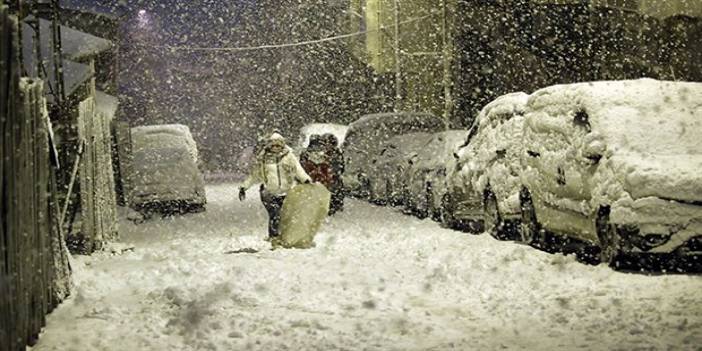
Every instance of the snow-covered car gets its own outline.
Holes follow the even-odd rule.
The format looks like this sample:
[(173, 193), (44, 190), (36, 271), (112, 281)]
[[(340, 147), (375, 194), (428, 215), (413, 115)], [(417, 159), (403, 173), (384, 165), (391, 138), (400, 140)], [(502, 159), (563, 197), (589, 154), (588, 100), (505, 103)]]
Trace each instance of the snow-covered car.
[(625, 81), (607, 81), (553, 86), (535, 92), (529, 99), (525, 120), (523, 142), (526, 149), (522, 157), (526, 168), (522, 175), (523, 188), (521, 194), (523, 241), (537, 245), (555, 245), (558, 250), (570, 249), (599, 256), (602, 261), (614, 266), (618, 263), (655, 263), (656, 258), (666, 257), (685, 262), (699, 262), (702, 251), (702, 84), (641, 79)]
[(298, 155), (304, 149), (309, 145), (310, 137), (316, 135), (332, 134), (337, 138), (339, 145), (342, 145), (345, 139), (349, 126), (345, 125), (329, 123), (312, 123), (304, 126), (300, 129), (299, 136), (294, 148)]
[(343, 146), (345, 163), (345, 172), (343, 177), (345, 186), (351, 195), (364, 196), (368, 195), (368, 182), (367, 173), (372, 171), (371, 158), (380, 152), (381, 145), (386, 141), (394, 136), (414, 132), (423, 132), (434, 133), (445, 129), (445, 123), (443, 119), (428, 113), (400, 112), (398, 113), (384, 113), (367, 115), (363, 116), (356, 121), (350, 124)]
[(206, 198), (203, 176), (198, 168), (198, 154), (197, 147), (188, 127), (183, 125), (172, 124), (135, 127), (131, 129), (132, 145), (132, 186), (130, 200), (130, 205), (136, 210), (146, 214), (153, 212), (167, 213), (197, 211), (204, 209)]
[(519, 193), (521, 186), (520, 176), (523, 145), (521, 141), (524, 110), (529, 96), (521, 92), (502, 95), (486, 105), (478, 115), (465, 143), (456, 153), (456, 167), (451, 170), (448, 177), (448, 191), (444, 199), (442, 218), (448, 226), (476, 233), (488, 232), (499, 239), (518, 239), (518, 230), (521, 213), (519, 206)]
[(447, 193), (447, 171), (455, 166), (456, 159), (454, 154), (458, 147), (465, 142), (468, 132), (467, 130), (451, 130), (433, 134), (430, 140), (422, 147), (411, 161), (410, 169), (407, 173), (407, 193), (405, 197), (405, 210), (422, 218), (429, 216), (439, 220), (442, 197)]
[(420, 151), (428, 142), (432, 138), (432, 134), (428, 133), (419, 132), (399, 135), (391, 138), (382, 144), (379, 153), (372, 158), (371, 163), (374, 166), (369, 168), (367, 173), (369, 188), (369, 199), (373, 202), (380, 204), (400, 205), (404, 203), (404, 198), (408, 171)]

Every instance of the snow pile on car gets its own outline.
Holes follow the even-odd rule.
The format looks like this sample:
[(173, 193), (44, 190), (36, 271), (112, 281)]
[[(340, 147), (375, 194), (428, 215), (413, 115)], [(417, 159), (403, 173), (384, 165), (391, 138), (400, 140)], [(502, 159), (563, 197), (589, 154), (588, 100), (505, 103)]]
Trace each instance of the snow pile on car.
[(159, 203), (173, 201), (183, 201), (195, 204), (202, 204), (206, 203), (204, 188), (204, 181), (197, 165), (198, 155), (197, 146), (186, 125), (166, 125), (142, 126), (132, 128), (131, 132), (133, 148), (132, 161), (132, 172), (133, 186), (130, 203), (138, 206), (150, 203)]
[(529, 96), (521, 91), (501, 96), (485, 106), (477, 117), (477, 124), (473, 127), (478, 129), (474, 137), (469, 144), (458, 151), (460, 169), (454, 180), (453, 184), (462, 186), (464, 193), (475, 193), (481, 195), (489, 184), (492, 190), (497, 196), (498, 206), (503, 213), (519, 213), (518, 194), (521, 182), (519, 176), (521, 172), (522, 134), (523, 116)]
[(300, 140), (298, 144), (298, 148), (306, 148), (309, 144), (310, 136), (315, 135), (321, 135), (329, 133), (333, 134), (337, 138), (339, 146), (344, 142), (349, 126), (345, 125), (328, 123), (314, 123), (306, 125), (300, 129)]
[(158, 144), (164, 149), (171, 147), (180, 147), (184, 141), (187, 146), (188, 152), (192, 157), (193, 161), (197, 163), (199, 158), (198, 153), (197, 146), (188, 127), (180, 124), (166, 124), (162, 125), (155, 125), (132, 127), (131, 132), (135, 151), (147, 142), (152, 143), (154, 138), (158, 138)]
[[(553, 158), (568, 161), (563, 164), (564, 177), (575, 182), (590, 182), (592, 198), (589, 204), (582, 202), (583, 210), (591, 210), (595, 206), (617, 202), (621, 205), (634, 206), (634, 201), (649, 197), (686, 202), (697, 202), (702, 200), (702, 99), (702, 83), (660, 81), (648, 79), (625, 81), (608, 81), (552, 86), (535, 92), (529, 99), (526, 126), (541, 133), (554, 133), (562, 136), (547, 139), (563, 141), (563, 145), (544, 145), (538, 136), (524, 139), (524, 143), (532, 149), (541, 152), (566, 153)], [(583, 178), (582, 168), (588, 157), (599, 163), (597, 170), (590, 180)], [(578, 135), (582, 142), (572, 148), (566, 147), (574, 141), (566, 141), (573, 135)], [(573, 132), (574, 124), (580, 124), (580, 131)]]

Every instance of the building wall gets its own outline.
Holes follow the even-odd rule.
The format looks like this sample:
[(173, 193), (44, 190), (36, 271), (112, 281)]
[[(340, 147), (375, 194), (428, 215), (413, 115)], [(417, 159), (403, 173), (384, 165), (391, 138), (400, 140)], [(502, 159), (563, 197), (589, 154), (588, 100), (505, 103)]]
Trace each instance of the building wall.
[(526, 0), (498, 1), (466, 0), (461, 2), (456, 40), (457, 68), (455, 78), (456, 112), (454, 122), (458, 126), (468, 126), (483, 105), (501, 95), (516, 91), (532, 92), (545, 86), (585, 81), (631, 79), (646, 77), (667, 80), (702, 81), (702, 40), (702, 21), (697, 17), (680, 14), (662, 19), (644, 13), (646, 1), (613, 0), (573, 1), (530, 1)]
[[(351, 4), (350, 16), (359, 20), (351, 20), (351, 31), (369, 30), (367, 34), (350, 43), (355, 54), (367, 62), (377, 73), (392, 76), (393, 82), (397, 82), (396, 75), (399, 68), (399, 100), (396, 96), (395, 108), (401, 110), (431, 112), (439, 116), (443, 115), (445, 106), (444, 93), (443, 27), (444, 14), (441, 1), (432, 2), (417, 0), (353, 0)], [(456, 0), (446, 0), (446, 30), (449, 40), (449, 58), (452, 59), (453, 43), (450, 38), (453, 36)], [(399, 24), (399, 35), (396, 39), (396, 20)], [(395, 51), (396, 43), (399, 43), (400, 53)], [(396, 3), (400, 7), (396, 13)], [(399, 56), (399, 65), (396, 63)], [(356, 14), (362, 15), (360, 19)]]

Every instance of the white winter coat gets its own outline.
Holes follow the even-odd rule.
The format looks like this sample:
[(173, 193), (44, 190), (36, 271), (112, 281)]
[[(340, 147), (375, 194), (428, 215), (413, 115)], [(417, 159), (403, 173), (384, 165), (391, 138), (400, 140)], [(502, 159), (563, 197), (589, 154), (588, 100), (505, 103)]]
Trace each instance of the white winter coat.
[(284, 151), (278, 155), (274, 155), (264, 154), (259, 157), (250, 174), (241, 186), (246, 189), (257, 183), (263, 183), (263, 191), (273, 195), (280, 196), (285, 195), (289, 190), (297, 184), (312, 180), (302, 167), (298, 159), (289, 147), (286, 147)]

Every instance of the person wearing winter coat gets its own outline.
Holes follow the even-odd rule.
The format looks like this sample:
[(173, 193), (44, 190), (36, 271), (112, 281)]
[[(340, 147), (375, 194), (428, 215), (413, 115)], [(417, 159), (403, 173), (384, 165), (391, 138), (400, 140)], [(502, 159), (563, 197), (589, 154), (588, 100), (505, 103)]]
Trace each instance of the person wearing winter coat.
[(334, 181), (330, 189), (332, 197), (331, 198), (330, 211), (332, 214), (338, 211), (343, 211), (344, 199), (344, 187), (342, 175), (343, 175), (345, 168), (345, 164), (343, 154), (339, 146), (338, 138), (333, 133), (327, 133), (322, 136), (323, 142), (329, 156), (332, 169), (334, 176)]
[(300, 183), (311, 183), (311, 178), (301, 166), (299, 161), (290, 147), (286, 145), (284, 137), (278, 133), (274, 133), (266, 139), (258, 151), (256, 161), (249, 175), (239, 189), (239, 198), (242, 202), (246, 197), (246, 192), (252, 185), (260, 183), (261, 200), (268, 213), (269, 218), (268, 229), (269, 240), (280, 235), (280, 216), (283, 203), (288, 191)]
[(340, 152), (336, 147), (338, 143), (337, 139), (331, 134), (323, 135), (311, 135), (309, 145), (302, 153), (300, 159), (302, 166), (315, 182), (321, 183), (330, 191), (332, 196), (329, 213), (331, 215), (343, 208), (343, 195), (342, 191), (343, 185), (341, 181), (341, 172), (343, 172), (343, 158)]

